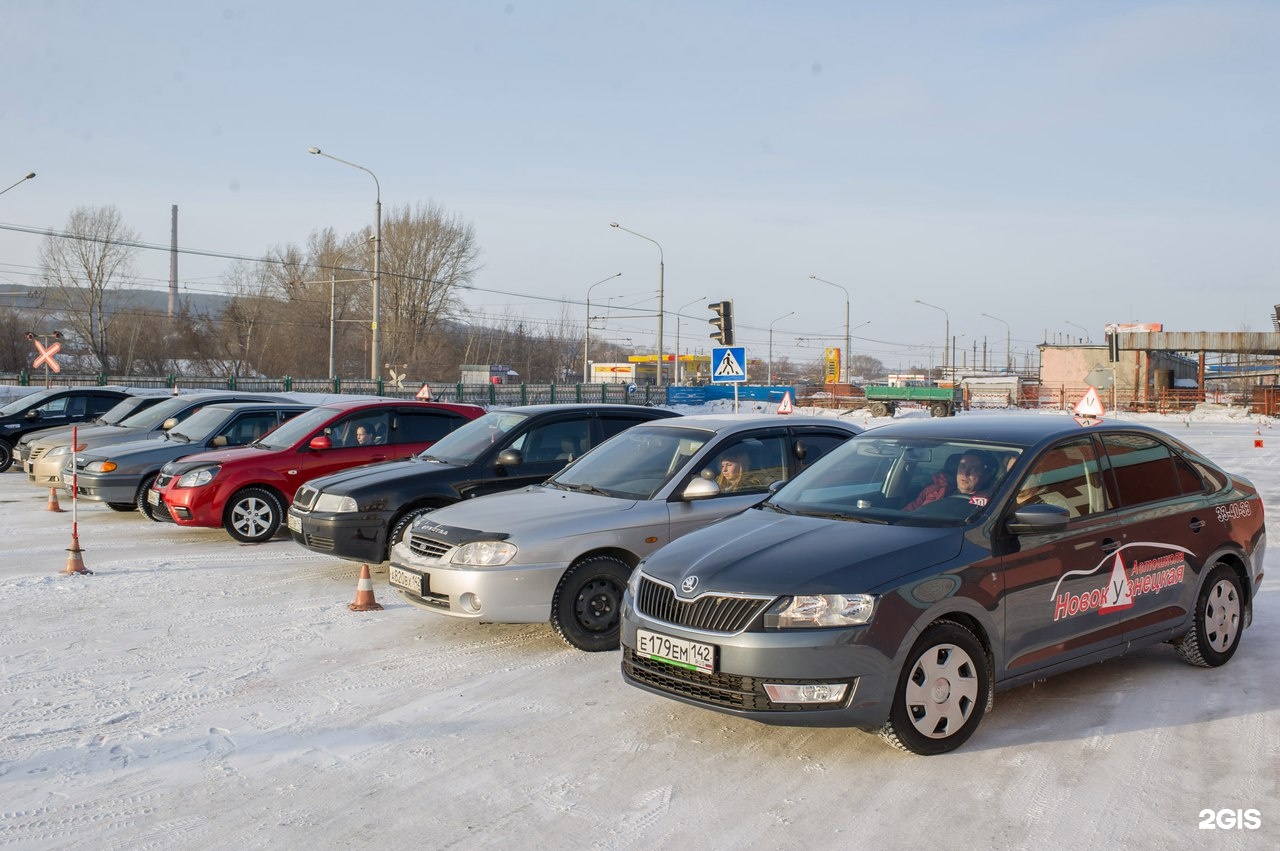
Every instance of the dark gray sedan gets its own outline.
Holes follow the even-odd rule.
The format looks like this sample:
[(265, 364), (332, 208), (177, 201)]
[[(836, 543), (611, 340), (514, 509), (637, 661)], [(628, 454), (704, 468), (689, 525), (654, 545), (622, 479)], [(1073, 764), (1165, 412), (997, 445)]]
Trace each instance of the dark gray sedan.
[(901, 421), (865, 432), (837, 449), (758, 507), (681, 538), (648, 557), (631, 576), (622, 617), (623, 675), (634, 686), (687, 703), (774, 724), (848, 726), (879, 731), (892, 745), (921, 755), (951, 751), (972, 735), (997, 691), (1164, 641), (1195, 666), (1221, 666), (1235, 653), (1263, 575), (1265, 530), (1263, 504), (1255, 488), (1161, 431), (1129, 423), (1082, 425), (1066, 416), (977, 416), (953, 419)]

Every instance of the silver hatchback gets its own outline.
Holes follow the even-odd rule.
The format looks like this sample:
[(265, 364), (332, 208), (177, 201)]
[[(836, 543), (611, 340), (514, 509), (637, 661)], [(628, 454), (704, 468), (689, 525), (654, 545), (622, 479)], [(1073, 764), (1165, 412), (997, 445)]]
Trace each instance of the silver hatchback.
[(860, 431), (859, 427), (833, 418), (762, 415), (707, 415), (669, 419), (635, 426), (591, 450), (543, 484), (446, 506), (417, 519), (391, 551), (390, 582), (412, 604), (440, 614), (489, 622), (524, 623), (548, 622), (569, 645), (592, 652), (618, 647), (621, 596), (634, 566), (667, 542), (759, 503), (775, 482), (783, 482)]

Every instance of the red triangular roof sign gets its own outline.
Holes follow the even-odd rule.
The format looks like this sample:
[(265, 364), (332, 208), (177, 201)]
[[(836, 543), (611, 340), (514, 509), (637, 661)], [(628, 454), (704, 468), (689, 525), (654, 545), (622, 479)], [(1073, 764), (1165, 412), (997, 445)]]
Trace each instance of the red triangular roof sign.
[(1089, 386), (1084, 395), (1076, 405), (1074, 411), (1077, 421), (1082, 425), (1091, 425), (1101, 421), (1104, 411), (1104, 407), (1095, 387)]
[(422, 400), (427, 401), (431, 401), (431, 391), (429, 385), (424, 383), (421, 388), (416, 394), (416, 398)]
[(793, 412), (793, 405), (790, 391), (784, 391), (784, 395), (777, 409), (777, 413), (781, 415), (790, 414)]

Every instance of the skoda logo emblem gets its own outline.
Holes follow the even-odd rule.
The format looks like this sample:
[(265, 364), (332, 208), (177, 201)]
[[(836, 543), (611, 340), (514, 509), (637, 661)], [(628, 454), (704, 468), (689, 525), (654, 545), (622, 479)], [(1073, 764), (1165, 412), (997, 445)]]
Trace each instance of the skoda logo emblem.
[(682, 581), (681, 588), (682, 593), (687, 594), (692, 593), (697, 586), (698, 582), (698, 576), (689, 576)]

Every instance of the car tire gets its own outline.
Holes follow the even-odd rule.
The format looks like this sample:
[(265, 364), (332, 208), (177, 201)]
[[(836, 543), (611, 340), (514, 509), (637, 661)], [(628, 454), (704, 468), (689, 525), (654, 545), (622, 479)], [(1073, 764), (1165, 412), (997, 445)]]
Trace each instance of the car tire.
[(13, 462), (13, 447), (7, 441), (0, 440), (0, 473), (6, 472), (11, 466)]
[(237, 492), (229, 502), (224, 512), (224, 528), (236, 540), (246, 543), (260, 543), (271, 539), (280, 530), (283, 514), (281, 501), (273, 491), (264, 488), (250, 487)]
[(134, 508), (149, 519), (155, 521), (160, 519), (155, 516), (157, 510), (151, 506), (147, 500), (148, 493), (156, 479), (156, 475), (153, 474), (144, 478), (135, 496)]
[(406, 512), (394, 521), (385, 543), (384, 559), (389, 559), (391, 549), (402, 537), (406, 529), (418, 518), (434, 510), (434, 506), (414, 508)]
[(1213, 567), (1198, 596), (1190, 630), (1175, 643), (1179, 655), (1190, 664), (1202, 667), (1216, 667), (1226, 663), (1234, 654), (1239, 644), (1244, 624), (1244, 606), (1239, 576), (1227, 565), (1220, 562)]
[(911, 649), (898, 680), (889, 716), (880, 730), (880, 736), (896, 748), (919, 755), (934, 755), (951, 751), (963, 744), (977, 728), (991, 699), (991, 680), (986, 654), (976, 636), (968, 629), (953, 621), (941, 621), (929, 627)]
[(623, 593), (631, 574), (631, 568), (618, 559), (608, 556), (596, 556), (584, 560), (570, 568), (561, 579), (553, 596), (551, 611), (551, 621), (554, 631), (569, 645), (586, 652), (596, 652), (616, 649), (620, 643), (620, 620)]
[(135, 510), (135, 506), (134, 503), (106, 503), (107, 507), (114, 511), (121, 512), (131, 512)]

